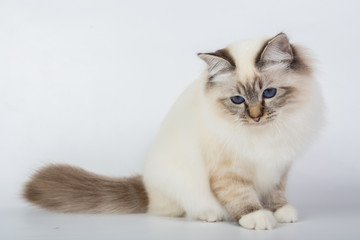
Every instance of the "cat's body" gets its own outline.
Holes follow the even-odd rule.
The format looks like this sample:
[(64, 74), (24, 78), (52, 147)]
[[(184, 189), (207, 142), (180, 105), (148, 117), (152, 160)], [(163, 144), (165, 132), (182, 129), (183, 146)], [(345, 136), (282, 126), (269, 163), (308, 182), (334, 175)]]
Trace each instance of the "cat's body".
[[(140, 178), (127, 178), (128, 186), (124, 186), (124, 180), (106, 179), (66, 166), (52, 166), (42, 169), (27, 186), (25, 193), (27, 199), (41, 206), (54, 210), (69, 212), (144, 212), (146, 208), (151, 214), (166, 216), (187, 216), (207, 221), (219, 221), (225, 219), (233, 219), (246, 228), (269, 229), (275, 225), (274, 213), (277, 220), (281, 222), (292, 222), (297, 218), (295, 209), (287, 203), (285, 196), (285, 187), (287, 174), (295, 157), (301, 152), (321, 120), (321, 96), (317, 85), (313, 78), (310, 63), (302, 49), (289, 44), (286, 35), (280, 34), (273, 38), (238, 42), (214, 53), (198, 55), (208, 64), (208, 68), (179, 98), (164, 121), (146, 162), (143, 179), (145, 190)], [(82, 200), (84, 205), (91, 202), (91, 206), (84, 208), (73, 206), (81, 204)], [(86, 189), (84, 194), (75, 191), (85, 185)], [(91, 187), (95, 185), (99, 187), (95, 197)], [(80, 201), (76, 204), (68, 203), (75, 198)], [(58, 193), (53, 193), (49, 190), (57, 187)], [(67, 182), (66, 186), (58, 182)], [(86, 176), (79, 180), (78, 176)]]

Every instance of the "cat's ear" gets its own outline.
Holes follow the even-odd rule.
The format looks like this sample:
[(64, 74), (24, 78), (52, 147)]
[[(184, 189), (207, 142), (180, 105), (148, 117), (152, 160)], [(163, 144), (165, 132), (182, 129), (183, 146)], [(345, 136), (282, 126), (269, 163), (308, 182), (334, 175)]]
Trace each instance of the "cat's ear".
[(257, 64), (261, 66), (272, 64), (285, 63), (291, 63), (294, 57), (291, 45), (288, 38), (285, 33), (280, 33), (268, 41), (264, 48), (263, 49), (257, 60)]
[(199, 53), (198, 55), (201, 59), (205, 61), (208, 67), (209, 77), (211, 78), (215, 76), (216, 74), (224, 72), (233, 70), (235, 68), (235, 64), (232, 58), (228, 52), (227, 50), (223, 49), (217, 51), (213, 53)]

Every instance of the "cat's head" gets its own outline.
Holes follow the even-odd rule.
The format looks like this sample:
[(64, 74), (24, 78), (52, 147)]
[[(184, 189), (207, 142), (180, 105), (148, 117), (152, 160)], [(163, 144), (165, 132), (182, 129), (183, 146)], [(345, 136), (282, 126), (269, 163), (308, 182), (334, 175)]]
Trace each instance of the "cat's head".
[(264, 125), (277, 119), (284, 113), (295, 110), (300, 107), (303, 101), (307, 96), (308, 87), (312, 72), (309, 61), (304, 53), (302, 48), (290, 44), (288, 38), (283, 32), (270, 39), (265, 39), (237, 42), (213, 53), (201, 53), (197, 55), (207, 63), (207, 77), (204, 89), (206, 98), (213, 103), (223, 116), (243, 125), (255, 126)]

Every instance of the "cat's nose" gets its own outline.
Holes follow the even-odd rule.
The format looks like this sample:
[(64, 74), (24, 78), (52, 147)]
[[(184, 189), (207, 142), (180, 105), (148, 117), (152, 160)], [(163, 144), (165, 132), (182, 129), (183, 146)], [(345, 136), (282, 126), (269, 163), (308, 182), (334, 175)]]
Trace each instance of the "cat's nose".
[(255, 122), (259, 122), (260, 121), (260, 117), (254, 117), (256, 118), (251, 117)]
[(248, 116), (253, 120), (258, 123), (263, 115), (264, 108), (263, 107), (260, 103), (256, 103), (258, 104), (250, 104), (247, 109)]

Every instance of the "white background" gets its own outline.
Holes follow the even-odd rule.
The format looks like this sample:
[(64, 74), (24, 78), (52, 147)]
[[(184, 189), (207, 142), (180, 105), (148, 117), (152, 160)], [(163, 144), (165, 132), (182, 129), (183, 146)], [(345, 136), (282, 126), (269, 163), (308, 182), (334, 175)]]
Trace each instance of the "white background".
[[(1, 193), (0, 216), (0, 239), (7, 239), (189, 239), (220, 239), (245, 239), (249, 238), (286, 239), (359, 239), (360, 205), (359, 178), (360, 168), (359, 93), (360, 7), (357, 1), (227, 1), (158, 1), (80, 1), (74, 0), (44, 1), (8, 1), (0, 0), (0, 185)], [(288, 198), (299, 210), (300, 218), (297, 224), (282, 224), (272, 231), (249, 231), (230, 223), (208, 224), (177, 219), (160, 218), (143, 215), (94, 216), (53, 214), (31, 207), (20, 198), (23, 184), (34, 170), (48, 163), (70, 163), (101, 174), (113, 176), (123, 176), (141, 172), (144, 159), (163, 118), (180, 93), (205, 67), (195, 53), (214, 51), (236, 40), (274, 35), (282, 31), (287, 33), (292, 42), (300, 43), (312, 49), (317, 62), (317, 75), (325, 98), (327, 123), (317, 141), (298, 159), (291, 172), (288, 189)]]

